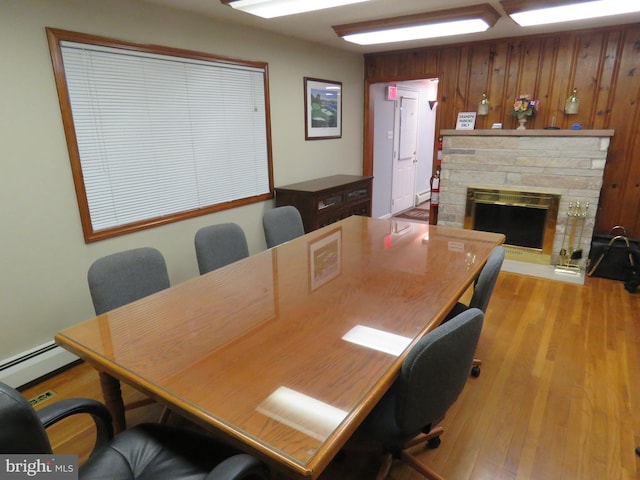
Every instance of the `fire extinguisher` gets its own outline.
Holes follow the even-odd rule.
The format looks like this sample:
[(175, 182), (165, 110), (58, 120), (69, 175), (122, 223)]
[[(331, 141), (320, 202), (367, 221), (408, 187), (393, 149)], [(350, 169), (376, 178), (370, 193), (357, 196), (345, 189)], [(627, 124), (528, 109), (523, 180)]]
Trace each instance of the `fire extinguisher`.
[(435, 175), (431, 177), (430, 181), (431, 189), (431, 199), (430, 204), (429, 223), (432, 225), (437, 225), (438, 219), (439, 202), (440, 184), (440, 170), (438, 169)]
[(441, 171), (437, 170), (436, 174), (432, 176), (430, 180), (431, 192), (431, 201), (430, 203), (432, 207), (438, 207), (439, 203), (440, 181), (440, 172)]
[(431, 192), (431, 205), (437, 207), (439, 204), (440, 178), (440, 174), (442, 161), (443, 147), (443, 138), (441, 135), (438, 139), (437, 145), (436, 170), (435, 175), (432, 176), (430, 180)]
[(432, 225), (437, 225), (438, 219), (439, 202), (440, 184), (440, 173), (439, 168), (436, 172), (436, 175), (432, 176), (430, 180), (431, 190), (431, 199), (430, 204), (429, 223)]

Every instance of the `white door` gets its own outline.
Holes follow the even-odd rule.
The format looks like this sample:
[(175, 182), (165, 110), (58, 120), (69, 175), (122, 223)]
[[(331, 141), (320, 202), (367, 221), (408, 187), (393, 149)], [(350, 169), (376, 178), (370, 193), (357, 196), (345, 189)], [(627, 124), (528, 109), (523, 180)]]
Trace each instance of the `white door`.
[(393, 166), (392, 195), (391, 213), (395, 214), (414, 206), (415, 184), (415, 177), (417, 157), (418, 104), (418, 92), (398, 89), (395, 111)]

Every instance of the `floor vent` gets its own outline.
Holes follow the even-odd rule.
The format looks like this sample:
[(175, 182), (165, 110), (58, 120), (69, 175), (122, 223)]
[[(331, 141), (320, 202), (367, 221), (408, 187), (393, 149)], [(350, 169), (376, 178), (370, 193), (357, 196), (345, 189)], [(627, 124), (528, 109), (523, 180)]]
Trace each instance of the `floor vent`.
[(43, 403), (56, 396), (56, 393), (52, 390), (48, 390), (44, 392), (43, 392), (28, 400), (32, 407), (34, 407)]

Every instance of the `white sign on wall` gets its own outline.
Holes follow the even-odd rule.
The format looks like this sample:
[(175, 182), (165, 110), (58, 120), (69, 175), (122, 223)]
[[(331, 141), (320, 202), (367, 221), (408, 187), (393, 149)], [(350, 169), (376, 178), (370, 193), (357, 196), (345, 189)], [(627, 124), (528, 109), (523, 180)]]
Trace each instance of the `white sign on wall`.
[(476, 112), (459, 112), (457, 119), (456, 130), (473, 130), (475, 125), (476, 116)]

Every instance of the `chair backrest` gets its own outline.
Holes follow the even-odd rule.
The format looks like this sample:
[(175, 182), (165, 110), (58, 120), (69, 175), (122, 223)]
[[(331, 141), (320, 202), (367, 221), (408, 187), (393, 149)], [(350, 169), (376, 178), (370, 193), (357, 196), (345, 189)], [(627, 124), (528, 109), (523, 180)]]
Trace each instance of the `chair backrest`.
[(104, 313), (167, 288), (170, 286), (168, 273), (164, 257), (158, 250), (148, 247), (143, 247), (112, 254), (96, 260), (88, 270), (88, 283), (96, 315)]
[(277, 207), (266, 212), (263, 217), (263, 224), (267, 247), (270, 248), (298, 237), (304, 235), (304, 228), (301, 216), (298, 210), (292, 206)]
[(449, 408), (459, 396), (469, 376), (469, 371), (481, 332), (484, 315), (480, 309), (468, 309), (421, 338), (411, 350), (403, 362), (401, 374), (396, 384), (397, 398), (395, 406), (395, 418), (398, 426), (406, 438), (410, 438), (422, 431), (424, 427), (442, 419)]
[(246, 237), (244, 232), (240, 226), (234, 223), (225, 223), (223, 224), (213, 225), (201, 228), (196, 233), (194, 241), (197, 260), (200, 274), (204, 274), (249, 256), (249, 252)]
[(489, 302), (505, 257), (505, 249), (501, 246), (497, 246), (491, 252), (486, 263), (478, 277), (469, 306), (469, 308), (477, 308), (486, 313)]
[(52, 449), (47, 434), (38, 416), (27, 400), (17, 391), (0, 381), (0, 452), (7, 454), (52, 454)]

